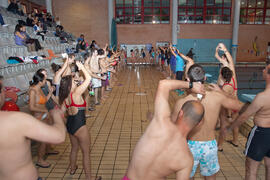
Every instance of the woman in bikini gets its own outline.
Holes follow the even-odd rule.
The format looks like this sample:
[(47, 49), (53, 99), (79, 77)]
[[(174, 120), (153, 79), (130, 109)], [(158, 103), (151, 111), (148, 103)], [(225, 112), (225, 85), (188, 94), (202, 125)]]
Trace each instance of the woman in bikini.
[[(235, 66), (231, 55), (228, 51), (226, 47), (223, 43), (219, 43), (216, 49), (215, 57), (218, 59), (221, 64), (221, 68), (218, 80), (218, 84), (226, 93), (231, 95), (236, 97), (237, 99), (237, 81), (236, 77)], [(226, 109), (221, 109), (220, 118), (220, 125), (221, 129), (226, 128), (229, 124), (230, 123), (234, 121), (238, 114), (237, 111), (230, 111)], [(238, 147), (238, 140), (239, 128), (235, 128), (233, 131), (233, 140), (228, 142), (233, 145), (233, 146)], [(219, 137), (218, 144), (218, 149), (219, 151), (223, 151), (223, 147), (224, 137), (220, 135)], [(218, 53), (219, 51), (223, 51), (224, 53), (222, 57), (220, 57)]]
[(83, 72), (85, 78), (83, 82), (79, 85), (75, 82), (78, 81), (71, 75), (63, 76), (60, 83), (59, 100), (60, 105), (64, 105), (67, 110), (67, 114), (68, 114), (66, 126), (67, 126), (67, 130), (69, 134), (70, 140), (72, 146), (70, 156), (70, 175), (74, 175), (78, 167), (76, 164), (77, 158), (77, 154), (80, 146), (83, 156), (83, 166), (85, 174), (85, 178), (89, 180), (91, 179), (90, 156), (90, 136), (88, 132), (88, 129), (86, 125), (85, 110), (86, 106), (86, 102), (83, 98), (83, 94), (87, 89), (90, 83), (91, 79), (90, 75), (86, 69), (81, 63), (77, 61), (76, 64), (79, 70)]
[[(47, 109), (45, 105), (47, 101), (47, 100), (51, 94), (50, 95), (46, 97), (43, 92), (41, 88), (42, 87), (45, 85), (46, 81), (45, 77), (42, 73), (38, 72), (36, 72), (33, 77), (33, 79), (34, 80), (30, 81), (29, 95), (29, 108), (30, 110), (36, 118), (47, 123), (48, 123), (48, 118), (47, 113), (48, 113)], [(45, 154), (46, 148), (46, 144), (44, 143), (40, 143), (38, 150), (38, 160), (36, 164), (38, 166), (43, 168), (47, 168), (50, 167), (50, 164), (43, 159)]]

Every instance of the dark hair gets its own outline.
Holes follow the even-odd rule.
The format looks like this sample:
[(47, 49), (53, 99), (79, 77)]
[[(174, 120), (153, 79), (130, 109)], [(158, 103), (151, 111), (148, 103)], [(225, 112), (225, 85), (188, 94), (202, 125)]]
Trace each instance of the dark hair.
[(77, 65), (75, 64), (74, 63), (71, 67), (71, 72), (79, 72), (79, 69)]
[(221, 74), (222, 76), (225, 80), (225, 82), (229, 83), (231, 80), (233, 73), (234, 72), (230, 71), (232, 70), (227, 67), (223, 67), (221, 70)]
[(59, 101), (60, 105), (62, 105), (64, 101), (68, 96), (71, 90), (72, 82), (72, 77), (71, 75), (67, 75), (67, 76), (62, 77), (60, 84), (59, 95)]
[(47, 70), (43, 68), (39, 68), (41, 69), (38, 69), (36, 73), (42, 73), (44, 71), (48, 72), (47, 71)]
[(190, 124), (194, 127), (196, 125), (203, 119), (205, 111), (203, 106), (199, 101), (191, 100), (184, 103), (181, 109), (183, 111), (183, 115), (185, 119), (187, 119), (189, 124)]
[(187, 73), (188, 76), (191, 82), (199, 82), (204, 83), (205, 77), (205, 71), (204, 71), (202, 66), (198, 64), (193, 64), (189, 69)]
[(90, 54), (89, 53), (85, 53), (83, 56), (84, 60), (86, 61), (90, 56)]
[(68, 58), (72, 58), (76, 56), (75, 55), (74, 53), (70, 53), (69, 55), (68, 53)]
[(103, 55), (104, 54), (104, 50), (103, 49), (99, 49), (97, 50), (98, 54), (99, 55)]
[(40, 72), (36, 72), (33, 77), (32, 79), (33, 80), (29, 82), (30, 86), (36, 85), (40, 82), (42, 82), (45, 78), (44, 74), (43, 74)]
[(61, 66), (57, 64), (53, 63), (52, 62), (51, 67), (54, 73), (56, 73), (59, 69), (61, 69)]
[(18, 32), (16, 31), (21, 32), (21, 30), (19, 30), (23, 27), (22, 26), (21, 24), (17, 24), (15, 27), (14, 33)]

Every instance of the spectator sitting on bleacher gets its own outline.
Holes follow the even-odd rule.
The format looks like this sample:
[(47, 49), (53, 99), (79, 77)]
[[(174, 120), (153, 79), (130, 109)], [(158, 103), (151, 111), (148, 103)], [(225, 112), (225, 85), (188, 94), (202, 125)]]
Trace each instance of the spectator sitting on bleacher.
[(17, 0), (18, 10), (18, 14), (22, 16), (24, 16), (23, 9), (23, 8), (21, 4), (20, 0)]
[(22, 27), (22, 32), (20, 32), (26, 36), (26, 44), (30, 44), (28, 43), (33, 44), (34, 42), (35, 46), (35, 49), (36, 51), (44, 49), (43, 46), (42, 48), (38, 39), (34, 39), (29, 36), (26, 31), (26, 28), (23, 24)]
[(35, 22), (35, 24), (33, 28), (34, 28), (34, 30), (35, 34), (41, 36), (43, 41), (45, 40), (45, 37), (46, 31), (44, 30), (43, 29), (41, 26), (40, 22)]
[(0, 24), (4, 27), (9, 25), (7, 24), (5, 24), (4, 20), (0, 12)]
[(60, 25), (58, 26), (56, 26), (56, 30), (55, 35), (56, 36), (60, 38), (60, 42), (62, 43), (66, 43), (69, 41), (67, 40), (72, 40), (72, 39), (71, 35), (67, 33), (64, 31), (64, 27)]
[(92, 40), (92, 42), (90, 46), (90, 49), (100, 49), (95, 40)]
[(46, 14), (47, 20), (50, 24), (51, 26), (49, 27), (53, 27), (52, 26), (54, 22), (54, 20), (51, 14), (49, 13)]
[(11, 0), (9, 5), (7, 9), (9, 11), (15, 14), (23, 15), (23, 13), (21, 9), (20, 10), (18, 4), (19, 0)]
[(28, 45), (32, 45), (34, 43), (35, 50), (37, 51), (43, 49), (40, 44), (38, 40), (36, 39), (32, 39), (26, 32), (26, 27), (22, 25), (18, 25), (20, 24), (16, 25), (14, 34), (15, 36), (15, 44), (21, 46), (23, 45), (28, 47)]
[(10, 0), (10, 3), (7, 9), (7, 11), (13, 12), (14, 14), (18, 14), (19, 8), (17, 3), (16, 0)]
[(83, 55), (87, 53), (86, 50), (86, 44), (84, 40), (79, 39), (76, 46), (76, 52), (74, 53), (79, 53), (83, 56), (85, 56)]
[(26, 26), (28, 26), (33, 27), (34, 25), (34, 18), (33, 20), (32, 14), (29, 13), (27, 18), (26, 21)]

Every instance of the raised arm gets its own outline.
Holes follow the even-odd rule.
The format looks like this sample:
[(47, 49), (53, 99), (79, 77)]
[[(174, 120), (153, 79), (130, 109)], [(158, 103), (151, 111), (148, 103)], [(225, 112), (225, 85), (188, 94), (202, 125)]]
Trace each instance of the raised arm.
[(63, 74), (68, 66), (68, 61), (65, 61), (62, 67), (60, 67), (62, 68), (58, 70), (55, 74), (54, 79), (53, 78), (54, 83), (58, 83), (60, 80)]
[(86, 69), (83, 65), (83, 64), (78, 61), (76, 61), (76, 65), (78, 66), (79, 70), (81, 70), (83, 73), (85, 78), (83, 83), (75, 89), (74, 93), (78, 95), (82, 95), (88, 87), (90, 83), (91, 79), (91, 77), (87, 70)]
[(169, 46), (171, 53), (174, 54), (172, 55), (176, 57), (176, 55), (171, 45), (170, 48)]
[(221, 103), (224, 108), (231, 110), (239, 111), (243, 106), (244, 104), (235, 97), (230, 94), (223, 91), (222, 92), (218, 92), (221, 98)]
[(223, 43), (219, 43), (220, 50), (224, 51), (224, 55), (225, 54), (230, 65), (234, 66), (234, 62), (232, 56), (231, 55), (224, 44)]
[[(163, 119), (168, 118), (171, 116), (171, 112), (168, 101), (169, 97), (169, 94), (171, 90), (187, 88), (189, 88), (189, 82), (185, 81), (175, 80), (161, 80), (159, 83), (156, 95), (155, 102), (155, 108), (154, 119), (161, 120), (165, 120)], [(192, 90), (195, 94), (196, 93), (204, 94), (204, 87), (202, 84), (198, 83), (193, 83), (193, 87)]]
[(59, 110), (54, 109), (50, 111), (50, 113), (54, 121), (53, 125), (48, 125), (39, 121), (32, 116), (25, 113), (19, 113), (19, 117), (18, 126), (25, 137), (39, 141), (49, 143), (56, 144), (63, 143), (65, 139), (66, 134), (66, 130), (64, 122), (62, 116), (63, 112)]
[(224, 65), (225, 63), (223, 59), (222, 61), (222, 59), (219, 55), (218, 53), (220, 48), (219, 43), (217, 47), (216, 46), (215, 56), (218, 61), (222, 64)]

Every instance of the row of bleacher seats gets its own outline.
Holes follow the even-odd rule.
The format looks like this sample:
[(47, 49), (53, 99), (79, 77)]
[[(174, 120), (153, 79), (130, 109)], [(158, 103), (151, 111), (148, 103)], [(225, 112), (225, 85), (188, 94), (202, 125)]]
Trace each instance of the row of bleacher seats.
[(7, 64), (7, 59), (12, 56), (40, 56), (44, 55), (48, 58), (50, 56), (48, 52), (49, 49), (53, 51), (57, 56), (61, 57), (60, 54), (66, 52), (66, 48), (75, 48), (76, 44), (60, 43), (59, 37), (55, 37), (54, 32), (54, 27), (48, 27), (48, 31), (45, 36), (45, 41), (42, 40), (40, 36), (35, 35), (33, 27), (26, 27), (26, 30), (30, 37), (33, 38), (38, 39), (41, 45), (44, 49), (40, 51), (34, 52), (29, 52), (25, 46), (19, 46), (15, 44), (14, 37), (14, 30), (17, 23), (18, 25), (18, 20), (26, 21), (26, 17), (17, 15), (7, 11), (4, 7), (0, 7), (0, 12), (3, 17), (6, 24), (9, 24), (9, 26), (5, 27), (0, 26), (0, 75), (4, 76), (4, 83), (6, 87), (18, 87), (21, 91), (17, 93), (18, 95), (18, 99), (17, 104), (22, 107), (27, 102), (26, 93), (29, 87), (29, 81), (31, 81), (34, 74), (38, 69), (43, 68), (47, 70), (49, 77), (52, 75), (50, 66), (53, 62), (58, 64), (62, 64), (62, 58), (58, 58), (54, 58), (50, 60), (46, 59), (38, 61), (38, 64), (30, 63), (11, 64)]

